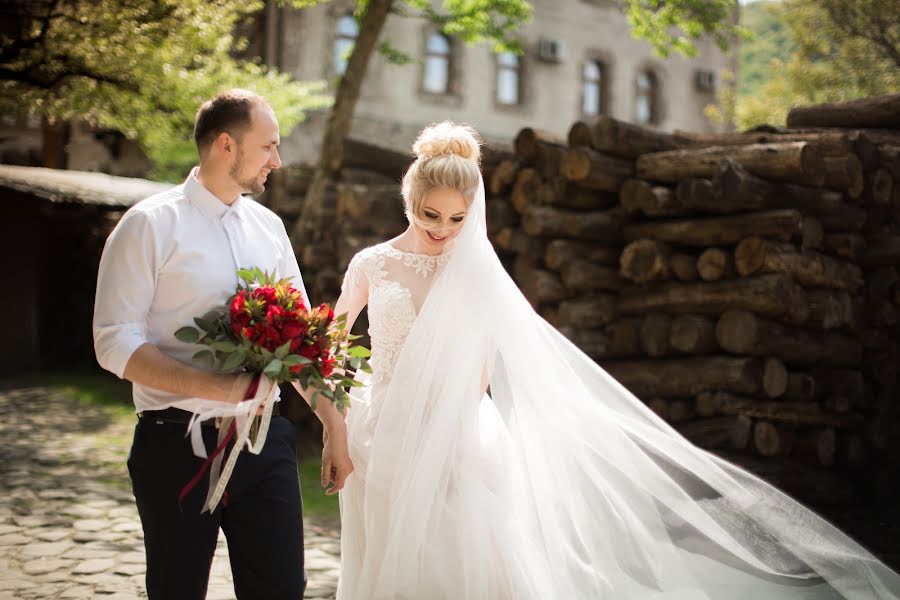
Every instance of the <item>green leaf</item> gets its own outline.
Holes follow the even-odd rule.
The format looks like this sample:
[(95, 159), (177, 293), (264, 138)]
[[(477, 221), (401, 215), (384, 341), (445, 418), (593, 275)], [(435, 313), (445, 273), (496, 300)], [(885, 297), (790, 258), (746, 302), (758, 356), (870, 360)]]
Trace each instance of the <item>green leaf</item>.
[(201, 363), (210, 368), (214, 367), (215, 359), (212, 350), (201, 350), (193, 355), (192, 360)]
[(282, 345), (277, 348), (275, 352), (275, 357), (279, 359), (284, 359), (290, 352), (291, 341), (289, 340)]
[(279, 359), (273, 359), (265, 368), (263, 371), (264, 374), (274, 379), (278, 378), (283, 366), (283, 362)]
[(227, 340), (219, 340), (221, 341), (216, 341), (210, 344), (211, 348), (224, 353), (230, 353), (235, 352), (238, 348), (238, 346), (232, 342)]
[(249, 286), (254, 282), (255, 278), (255, 274), (252, 270), (244, 269), (240, 269), (236, 272), (241, 280), (242, 280)]
[(291, 367), (303, 364), (307, 364), (312, 362), (311, 360), (305, 357), (299, 355), (291, 354), (282, 359), (283, 364), (287, 366)]
[(199, 339), (200, 335), (199, 331), (194, 327), (186, 326), (177, 330), (174, 335), (180, 341), (191, 344), (197, 343)]
[(361, 366), (362, 359), (359, 357), (354, 357), (350, 360), (350, 364), (353, 369), (359, 369)]
[(237, 351), (230, 354), (222, 366), (222, 370), (229, 371), (241, 365), (244, 361), (246, 354), (242, 349)]
[(367, 358), (371, 356), (371, 351), (363, 346), (352, 346), (348, 351), (348, 355), (351, 357)]

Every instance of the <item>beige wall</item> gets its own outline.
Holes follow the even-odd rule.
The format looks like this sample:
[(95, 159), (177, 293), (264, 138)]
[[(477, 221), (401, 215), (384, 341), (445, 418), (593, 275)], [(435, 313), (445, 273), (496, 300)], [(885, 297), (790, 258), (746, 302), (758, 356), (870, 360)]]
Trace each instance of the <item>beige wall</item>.
[[(581, 117), (581, 70), (585, 60), (601, 57), (608, 66), (610, 116), (626, 120), (635, 120), (636, 75), (640, 69), (652, 68), (661, 82), (659, 129), (713, 130), (702, 109), (716, 100), (713, 94), (695, 89), (695, 69), (702, 68), (719, 73), (725, 68), (734, 68), (732, 55), (724, 55), (710, 39), (698, 43), (699, 57), (690, 60), (676, 54), (666, 60), (655, 55), (647, 42), (631, 39), (626, 20), (613, 3), (602, 0), (533, 0), (534, 19), (520, 32), (524, 48), (522, 104), (514, 107), (498, 106), (495, 101), (496, 62), (489, 45), (454, 45), (451, 94), (437, 96), (421, 91), (423, 66), (417, 63), (403, 66), (388, 64), (379, 54), (371, 63), (356, 112), (352, 135), (365, 141), (407, 149), (416, 132), (428, 123), (444, 119), (471, 123), (488, 140), (510, 142), (520, 128), (532, 125), (564, 135), (572, 123)], [(340, 1), (310, 9), (282, 12), (282, 67), (299, 79), (333, 79), (334, 20), (353, 4)], [(413, 57), (421, 59), (429, 26), (423, 19), (390, 16), (383, 37)], [(284, 140), (283, 155), (289, 164), (313, 159), (321, 135), (322, 115), (314, 115)], [(538, 38), (561, 40), (565, 47), (564, 59), (558, 63), (542, 62), (537, 55)]]

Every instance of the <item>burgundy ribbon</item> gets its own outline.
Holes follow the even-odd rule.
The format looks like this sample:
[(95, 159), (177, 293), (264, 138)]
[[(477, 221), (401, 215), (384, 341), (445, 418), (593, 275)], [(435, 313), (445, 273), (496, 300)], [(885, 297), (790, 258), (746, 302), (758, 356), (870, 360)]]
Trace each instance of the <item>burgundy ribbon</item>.
[[(192, 490), (196, 487), (207, 471), (215, 458), (223, 451), (234, 437), (236, 433), (236, 421), (232, 419), (227, 435), (214, 451), (203, 463), (198, 471), (194, 476), (184, 487), (179, 494), (178, 499), (179, 509), (183, 511), (183, 501)], [(243, 400), (247, 400), (251, 399), (256, 395), (261, 377), (257, 374), (253, 378), (244, 395)], [(222, 500), (222, 505), (227, 506), (228, 499), (227, 490), (223, 493)]]

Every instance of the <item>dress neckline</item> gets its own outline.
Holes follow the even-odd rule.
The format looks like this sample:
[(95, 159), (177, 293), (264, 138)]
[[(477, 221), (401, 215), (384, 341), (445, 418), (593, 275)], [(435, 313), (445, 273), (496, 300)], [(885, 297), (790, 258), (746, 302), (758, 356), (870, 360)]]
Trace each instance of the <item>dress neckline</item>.
[(396, 255), (407, 257), (411, 257), (416, 259), (428, 261), (429, 260), (441, 260), (447, 257), (446, 253), (437, 254), (435, 255), (414, 253), (401, 250), (389, 242), (383, 242), (383, 246), (388, 250)]

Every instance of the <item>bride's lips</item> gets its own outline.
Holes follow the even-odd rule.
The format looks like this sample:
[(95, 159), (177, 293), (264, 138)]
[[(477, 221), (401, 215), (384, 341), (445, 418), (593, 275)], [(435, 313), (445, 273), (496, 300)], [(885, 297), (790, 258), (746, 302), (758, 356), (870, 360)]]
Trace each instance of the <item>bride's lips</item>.
[(444, 237), (438, 237), (433, 234), (429, 231), (426, 231), (426, 233), (431, 240), (437, 242), (442, 242), (446, 240), (446, 236)]

